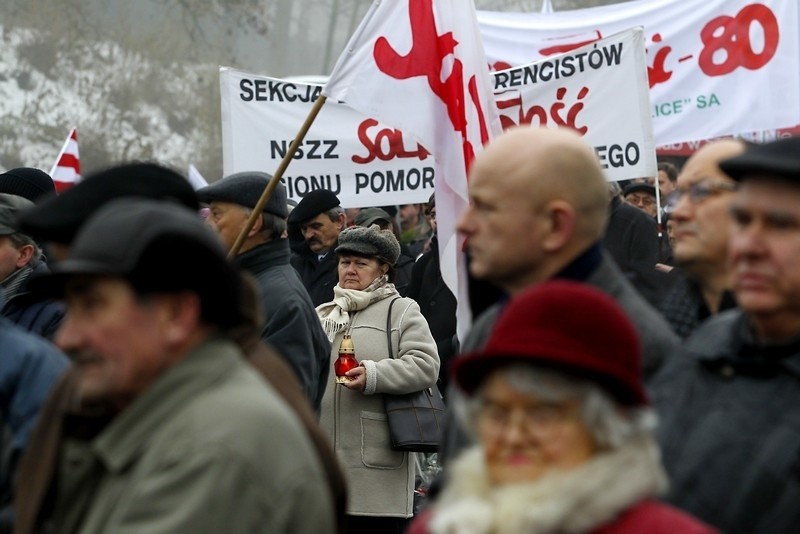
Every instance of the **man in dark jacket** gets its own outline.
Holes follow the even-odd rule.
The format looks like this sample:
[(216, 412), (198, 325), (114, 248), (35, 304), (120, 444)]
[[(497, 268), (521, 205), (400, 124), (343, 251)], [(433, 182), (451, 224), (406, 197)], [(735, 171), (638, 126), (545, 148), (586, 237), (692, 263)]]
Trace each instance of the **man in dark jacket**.
[[(475, 160), (470, 175), (470, 206), (461, 217), (457, 229), (466, 236), (471, 259), (470, 273), (477, 278), (491, 281), (512, 297), (530, 286), (555, 278), (578, 280), (590, 284), (612, 296), (634, 323), (642, 343), (644, 378), (651, 379), (674, 348), (678, 340), (668, 325), (628, 282), (613, 261), (603, 250), (601, 242), (608, 213), (608, 193), (605, 179), (592, 149), (571, 130), (521, 128), (506, 132), (491, 143)], [(467, 352), (481, 348), (502, 308), (502, 304), (496, 304), (477, 318), (461, 350)], [(467, 443), (465, 431), (451, 423), (442, 452), (450, 458)], [(449, 400), (454, 401), (454, 388), (450, 388)]]
[(315, 307), (333, 300), (333, 287), (338, 283), (337, 260), (333, 250), (336, 246), (339, 234), (345, 228), (346, 218), (344, 210), (340, 205), (338, 197), (330, 190), (318, 189), (307, 194), (292, 211), (288, 218), (289, 228), (289, 237), (292, 242), (292, 251), (291, 264), (298, 273)]
[(670, 481), (669, 501), (727, 533), (774, 532), (800, 532), (800, 416), (800, 256), (800, 138), (791, 138), (747, 148), (744, 154), (720, 162), (720, 170), (741, 183), (731, 205), (732, 223), (728, 254), (732, 267), (732, 282), (739, 308), (717, 315), (695, 330), (679, 353), (670, 359), (654, 383), (654, 400), (661, 419), (658, 435)]
[(0, 286), (5, 291), (6, 301), (0, 308), (0, 314), (24, 329), (51, 340), (63, 318), (63, 307), (60, 303), (29, 292), (28, 283), (32, 276), (40, 275), (48, 272), (41, 247), (33, 238), (16, 230), (16, 220), (21, 212), (35, 206), (30, 200), (13, 194), (0, 193)]
[(674, 256), (680, 268), (668, 275), (675, 280), (657, 307), (679, 336), (684, 339), (703, 321), (713, 315), (735, 306), (735, 300), (730, 290), (731, 271), (728, 262), (728, 245), (731, 229), (729, 211), (737, 184), (719, 169), (719, 161), (738, 155), (744, 151), (744, 144), (741, 140), (725, 139), (715, 141), (700, 148), (687, 162), (678, 178), (678, 187), (675, 191), (676, 197), (671, 216), (675, 237)]
[(660, 255), (658, 229), (656, 221), (642, 210), (623, 201), (615, 191), (619, 191), (619, 186), (612, 181), (608, 186), (610, 198), (608, 223), (603, 238), (603, 246), (629, 281), (651, 305), (657, 305), (665, 288), (671, 281), (665, 273), (658, 271), (656, 265), (665, 259)]
[(442, 276), (440, 265), (438, 239), (436, 228), (436, 213), (435, 198), (432, 194), (426, 208), (433, 232), (429, 251), (422, 255), (414, 265), (407, 296), (418, 302), (421, 312), (427, 321), (436, 344), (441, 364), (439, 374), (439, 389), (446, 393), (449, 380), (449, 368), (456, 351), (456, 310), (457, 302), (452, 292), (446, 284)]
[[(327, 382), (330, 347), (310, 299), (297, 274), (289, 263), (290, 255), (288, 240), (284, 236), (288, 212), (285, 187), (279, 183), (245, 239), (235, 259), (235, 264), (255, 277), (259, 286), (261, 310), (265, 314), (261, 339), (273, 346), (293, 368), (314, 408), (318, 411)], [(243, 230), (252, 211), (269, 181), (270, 176), (261, 172), (243, 172), (228, 176), (213, 184), (200, 189), (197, 193), (200, 201), (210, 205), (210, 214), (206, 220), (219, 236), (227, 249), (231, 249), (239, 234)]]

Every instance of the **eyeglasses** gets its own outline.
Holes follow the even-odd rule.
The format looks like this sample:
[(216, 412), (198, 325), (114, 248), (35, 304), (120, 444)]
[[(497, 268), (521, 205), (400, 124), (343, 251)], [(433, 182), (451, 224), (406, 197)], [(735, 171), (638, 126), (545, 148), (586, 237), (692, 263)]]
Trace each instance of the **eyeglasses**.
[(495, 436), (503, 435), (511, 425), (521, 423), (523, 429), (526, 434), (539, 437), (551, 435), (562, 427), (565, 422), (573, 420), (578, 416), (576, 407), (569, 405), (540, 404), (522, 409), (513, 409), (490, 402), (485, 402), (478, 413), (480, 423)]
[(655, 198), (649, 195), (639, 195), (635, 193), (631, 193), (625, 197), (626, 201), (631, 204), (649, 206), (654, 205), (656, 201)]
[(676, 196), (679, 201), (684, 195), (688, 194), (691, 204), (699, 204), (707, 199), (724, 191), (728, 191), (732, 192), (738, 190), (738, 184), (718, 181), (699, 181), (692, 184), (688, 187), (680, 187), (676, 188)]

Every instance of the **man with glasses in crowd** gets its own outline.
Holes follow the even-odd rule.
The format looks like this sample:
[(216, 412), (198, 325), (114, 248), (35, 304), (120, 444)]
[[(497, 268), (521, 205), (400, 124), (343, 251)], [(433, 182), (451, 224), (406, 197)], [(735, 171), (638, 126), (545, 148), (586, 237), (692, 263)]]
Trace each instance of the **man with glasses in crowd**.
[[(777, 533), (800, 532), (800, 412), (800, 288), (800, 138), (794, 137), (762, 145), (748, 146), (743, 154), (719, 162), (719, 169), (741, 184), (735, 194), (715, 190), (700, 206), (725, 199), (731, 219), (728, 248), (731, 283), (738, 307), (711, 318), (696, 329), (674, 356), (668, 359), (650, 389), (660, 418), (658, 431), (664, 465), (671, 479), (667, 501), (727, 533)], [(717, 176), (708, 182), (727, 184)], [(719, 185), (709, 189), (727, 189)]]
[(730, 270), (727, 264), (728, 242), (731, 224), (728, 213), (737, 184), (717, 166), (721, 160), (738, 155), (744, 151), (744, 144), (741, 140), (725, 139), (705, 145), (688, 160), (678, 178), (676, 191), (677, 199), (670, 217), (674, 234), (673, 256), (680, 268), (670, 276), (681, 277), (671, 287), (659, 306), (661, 311), (676, 333), (684, 339), (705, 319), (736, 305), (730, 289)]
[(634, 183), (625, 187), (623, 194), (626, 203), (638, 208), (646, 213), (651, 217), (656, 218), (657, 212), (657, 207), (655, 187), (647, 183)]

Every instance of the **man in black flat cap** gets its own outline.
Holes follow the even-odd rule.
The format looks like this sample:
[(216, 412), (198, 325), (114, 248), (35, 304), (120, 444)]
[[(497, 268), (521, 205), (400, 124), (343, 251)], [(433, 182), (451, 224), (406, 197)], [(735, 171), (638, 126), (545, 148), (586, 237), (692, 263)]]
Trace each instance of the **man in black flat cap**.
[[(47, 497), (35, 514), (25, 513), (27, 498), (18, 503), (15, 527), (21, 532), (336, 532), (333, 503), (320, 462), (303, 427), (275, 390), (249, 365), (231, 333), (250, 320), (243, 305), (242, 277), (226, 258), (218, 239), (193, 212), (169, 203), (138, 199), (119, 199), (102, 207), (81, 227), (66, 260), (55, 266), (53, 274), (36, 280), (41, 291), (65, 298), (68, 313), (55, 341), (74, 358), (75, 404), (103, 412), (105, 417), (64, 436)], [(20, 469), (21, 496), (46, 467), (29, 449)]]
[(21, 167), (12, 169), (0, 174), (0, 193), (6, 193), (21, 196), (33, 202), (37, 202), (40, 198), (48, 195), (55, 194), (55, 186), (50, 176), (40, 169), (27, 167)]
[(63, 307), (60, 303), (33, 293), (29, 290), (29, 282), (34, 277), (49, 272), (44, 255), (40, 246), (32, 237), (17, 230), (16, 220), (20, 214), (34, 207), (33, 202), (26, 198), (12, 194), (0, 193), (0, 290), (4, 298), (0, 297), (0, 314), (26, 330), (51, 341), (64, 315)]
[(54, 194), (40, 199), (35, 206), (21, 214), (17, 224), (20, 230), (46, 245), (48, 252), (58, 260), (67, 257), (69, 246), (81, 225), (101, 206), (114, 199), (122, 197), (134, 197), (163, 199), (198, 211), (199, 205), (196, 194), (186, 178), (169, 168), (156, 163), (138, 162), (117, 165), (91, 173), (80, 182), (59, 195)]
[(656, 194), (654, 186), (646, 183), (634, 183), (625, 187), (623, 191), (623, 197), (628, 204), (638, 208), (654, 218), (656, 217), (657, 211)]
[(728, 254), (733, 289), (739, 308), (713, 316), (693, 332), (676, 355), (668, 360), (651, 389), (660, 418), (659, 433), (664, 463), (670, 477), (669, 501), (725, 532), (800, 532), (800, 410), (800, 202), (800, 138), (790, 138), (763, 145), (749, 146), (743, 154), (719, 162), (719, 169), (741, 185), (731, 201), (731, 227)]
[[(272, 345), (293, 368), (311, 403), (318, 412), (327, 382), (330, 345), (317, 317), (314, 306), (297, 273), (290, 265), (290, 247), (285, 236), (288, 211), (285, 187), (279, 183), (246, 237), (234, 261), (235, 265), (253, 275), (259, 285), (261, 309), (265, 316), (261, 336), (264, 341)], [(209, 204), (210, 211), (207, 221), (229, 251), (246, 224), (270, 179), (267, 173), (251, 171), (233, 174), (197, 191), (199, 201)]]
[(346, 216), (337, 196), (330, 190), (319, 189), (308, 193), (292, 211), (288, 219), (289, 227), (289, 236), (293, 241), (291, 264), (297, 271), (315, 306), (331, 301), (333, 297), (333, 288), (339, 279), (336, 270), (337, 261), (333, 250), (336, 246), (339, 234), (345, 228)]

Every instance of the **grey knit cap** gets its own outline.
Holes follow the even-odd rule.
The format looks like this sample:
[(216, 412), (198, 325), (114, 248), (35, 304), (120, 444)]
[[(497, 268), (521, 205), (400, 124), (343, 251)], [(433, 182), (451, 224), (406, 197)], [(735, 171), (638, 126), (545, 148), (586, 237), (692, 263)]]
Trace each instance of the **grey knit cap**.
[(381, 230), (377, 223), (369, 227), (354, 226), (347, 228), (340, 233), (338, 239), (338, 245), (334, 252), (338, 254), (353, 252), (364, 255), (376, 257), (394, 266), (400, 254), (400, 244), (391, 230)]

